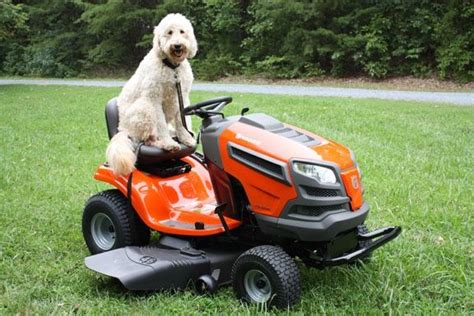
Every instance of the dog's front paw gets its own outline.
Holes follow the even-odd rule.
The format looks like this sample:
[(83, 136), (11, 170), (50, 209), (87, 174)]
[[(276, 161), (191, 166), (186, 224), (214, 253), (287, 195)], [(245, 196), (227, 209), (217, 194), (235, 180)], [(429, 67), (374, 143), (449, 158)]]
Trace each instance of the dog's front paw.
[(150, 137), (143, 142), (146, 146), (157, 146), (158, 148), (158, 145), (156, 145), (157, 140), (156, 136), (152, 135)]
[(178, 133), (177, 132), (177, 137), (180, 143), (188, 147), (192, 147), (196, 146), (196, 141), (191, 135), (189, 132), (183, 129)]
[(190, 137), (186, 137), (186, 138), (182, 140), (180, 138), (180, 142), (184, 145), (188, 147), (195, 147), (196, 145), (196, 140), (194, 138)]
[(159, 140), (154, 142), (153, 145), (157, 147), (161, 148), (167, 151), (174, 152), (179, 150), (180, 149), (180, 145), (178, 143), (171, 139), (167, 140)]

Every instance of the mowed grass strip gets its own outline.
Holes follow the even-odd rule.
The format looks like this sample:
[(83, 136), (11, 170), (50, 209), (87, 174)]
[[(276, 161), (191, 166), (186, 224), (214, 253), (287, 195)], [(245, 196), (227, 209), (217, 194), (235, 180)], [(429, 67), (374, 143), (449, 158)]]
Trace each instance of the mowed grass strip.
[[(372, 228), (387, 225), (402, 225), (404, 230), (399, 238), (374, 253), (373, 259), (369, 264), (353, 267), (338, 267), (321, 270), (308, 269), (300, 265), (302, 277), (302, 302), (289, 312), (303, 314), (429, 314), (474, 313), (473, 234), (474, 108), (407, 102), (237, 94), (233, 94), (234, 102), (226, 110), (226, 114), (237, 114), (245, 106), (251, 107), (251, 112), (264, 112), (281, 120), (346, 144), (354, 151), (363, 173), (365, 196), (372, 208), (367, 224)], [(81, 232), (82, 207), (89, 196), (109, 187), (92, 179), (95, 168), (103, 161), (107, 140), (104, 115), (106, 101), (120, 92), (115, 88), (1, 86), (0, 93), (0, 314), (60, 313), (123, 314), (253, 314), (260, 311), (258, 307), (248, 307), (237, 302), (230, 287), (224, 287), (211, 297), (199, 297), (190, 290), (178, 292), (135, 293), (127, 291), (117, 282), (87, 270), (82, 261), (88, 254)], [(192, 92), (192, 101), (197, 102), (223, 94), (217, 93)], [(194, 128), (200, 123), (195, 118)]]

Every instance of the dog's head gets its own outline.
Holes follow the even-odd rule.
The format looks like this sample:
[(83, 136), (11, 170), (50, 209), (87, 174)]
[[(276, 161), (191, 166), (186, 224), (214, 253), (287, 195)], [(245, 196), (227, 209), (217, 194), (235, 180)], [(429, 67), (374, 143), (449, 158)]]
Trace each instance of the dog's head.
[(159, 57), (163, 59), (166, 58), (170, 59), (173, 63), (178, 64), (185, 60), (185, 59), (194, 57), (197, 51), (197, 42), (195, 38), (193, 28), (189, 20), (179, 13), (177, 14), (169, 14), (161, 20), (161, 22), (155, 27), (154, 31), (153, 48), (157, 53)]

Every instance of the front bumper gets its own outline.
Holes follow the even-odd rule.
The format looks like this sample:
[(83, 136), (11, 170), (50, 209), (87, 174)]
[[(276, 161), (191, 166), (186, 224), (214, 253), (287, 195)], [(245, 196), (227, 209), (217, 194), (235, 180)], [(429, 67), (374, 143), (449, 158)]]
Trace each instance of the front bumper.
[[(392, 240), (396, 238), (401, 232), (401, 227), (397, 226), (391, 226), (378, 229), (372, 232), (357, 235), (357, 241), (371, 241), (367, 245), (350, 253), (345, 254), (334, 258), (311, 258), (314, 262), (315, 265), (322, 266), (333, 266), (350, 263), (362, 258), (366, 257), (368, 254)], [(379, 238), (375, 240), (375, 238)]]
[(259, 214), (255, 214), (259, 226), (263, 233), (273, 236), (311, 242), (329, 241), (335, 238), (338, 234), (355, 228), (364, 222), (369, 212), (369, 206), (365, 202), (360, 209), (355, 212), (348, 211), (344, 209), (338, 211), (325, 213), (318, 221), (307, 221), (295, 219), (273, 217)]

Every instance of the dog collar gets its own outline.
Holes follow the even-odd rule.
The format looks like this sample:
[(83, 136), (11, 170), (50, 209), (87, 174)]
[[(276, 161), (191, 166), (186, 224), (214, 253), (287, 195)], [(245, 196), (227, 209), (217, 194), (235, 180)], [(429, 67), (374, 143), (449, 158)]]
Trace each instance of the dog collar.
[(168, 67), (174, 70), (175, 69), (178, 67), (179, 67), (180, 64), (176, 65), (171, 62), (168, 58), (166, 58), (161, 61)]

